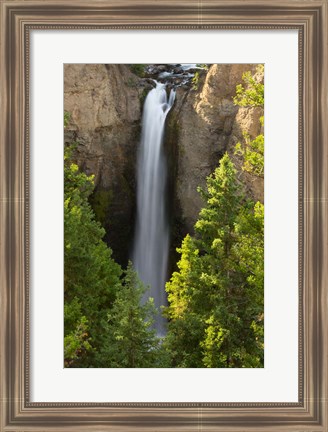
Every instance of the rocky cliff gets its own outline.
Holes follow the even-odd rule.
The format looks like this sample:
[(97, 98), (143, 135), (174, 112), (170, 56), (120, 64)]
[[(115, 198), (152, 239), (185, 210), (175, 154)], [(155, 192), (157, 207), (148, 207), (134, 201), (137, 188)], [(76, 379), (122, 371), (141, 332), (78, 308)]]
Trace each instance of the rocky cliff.
[[(126, 262), (133, 237), (135, 210), (135, 164), (140, 135), (142, 103), (151, 85), (147, 78), (141, 78), (132, 72), (128, 65), (75, 65), (65, 65), (64, 78), (64, 110), (70, 113), (70, 121), (65, 131), (65, 143), (75, 141), (79, 143), (75, 157), (80, 167), (88, 174), (95, 174), (96, 188), (91, 200), (98, 217), (107, 231), (106, 240), (113, 249), (115, 258), (122, 263)], [(234, 105), (233, 98), (237, 84), (242, 83), (242, 73), (249, 70), (256, 75), (256, 65), (225, 65), (211, 65), (207, 73), (200, 74), (198, 79), (180, 86), (177, 91), (176, 102), (167, 120), (166, 147), (168, 158), (171, 198), (171, 209), (174, 213), (173, 226), (174, 237), (178, 240), (186, 231), (191, 231), (203, 203), (197, 191), (197, 186), (204, 186), (206, 178), (218, 164), (221, 155), (226, 151), (232, 155), (250, 194), (256, 199), (263, 200), (263, 179), (255, 180), (241, 171), (241, 161), (233, 154), (236, 143), (242, 139), (242, 132), (246, 131), (252, 139), (261, 132), (259, 118), (263, 113), (261, 108), (242, 108)], [(260, 81), (264, 76), (257, 76)]]
[[(250, 71), (256, 76), (256, 65), (244, 64), (213, 65), (204, 78), (198, 83), (198, 87), (188, 90), (178, 89), (175, 109), (169, 119), (169, 129), (174, 133), (169, 133), (170, 139), (170, 146), (176, 146), (176, 161), (175, 165), (176, 187), (176, 206), (180, 212), (185, 230), (191, 232), (203, 202), (197, 190), (198, 186), (205, 187), (206, 177), (211, 174), (218, 165), (220, 158), (226, 150), (234, 160), (246, 185), (247, 191), (254, 199), (263, 201), (263, 179), (256, 179), (242, 172), (241, 167), (242, 161), (234, 155), (234, 146), (243, 139), (243, 131), (247, 132), (253, 140), (262, 131), (259, 119), (263, 112), (262, 108), (242, 107), (235, 106), (233, 101), (236, 91), (236, 85), (241, 83), (243, 72)], [(264, 76), (258, 76), (257, 80), (261, 80)]]
[(135, 169), (136, 153), (140, 132), (141, 103), (145, 86), (140, 86), (140, 79), (125, 65), (102, 65), (66, 64), (64, 72), (64, 110), (70, 114), (70, 120), (65, 132), (65, 144), (74, 141), (79, 142), (75, 156), (77, 162), (84, 172), (95, 175), (96, 188), (91, 200), (98, 218), (105, 228), (107, 233), (105, 239), (113, 248), (115, 258), (120, 262), (126, 261), (133, 233), (135, 206)]

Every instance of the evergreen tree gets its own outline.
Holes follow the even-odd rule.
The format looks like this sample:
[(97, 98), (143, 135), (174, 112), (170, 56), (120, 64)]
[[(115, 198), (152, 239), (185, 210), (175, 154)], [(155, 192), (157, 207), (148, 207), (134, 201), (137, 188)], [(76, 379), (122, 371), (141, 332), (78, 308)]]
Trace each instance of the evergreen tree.
[(108, 321), (105, 331), (107, 337), (102, 349), (97, 357), (97, 365), (103, 367), (124, 367), (128, 368), (147, 367), (155, 367), (159, 357), (160, 339), (156, 337), (156, 332), (152, 327), (154, 321), (153, 317), (156, 312), (152, 297), (144, 304), (142, 304), (142, 297), (146, 290), (133, 268), (130, 261), (125, 273), (124, 282), (108, 315)]
[(86, 317), (81, 314), (81, 305), (77, 298), (75, 298), (70, 302), (66, 302), (64, 305), (65, 329), (64, 346), (64, 361), (65, 367), (73, 366), (80, 358), (88, 354), (91, 350), (88, 321)]
[(73, 367), (94, 367), (93, 358), (94, 354), (103, 344), (103, 323), (121, 285), (120, 278), (122, 268), (111, 259), (112, 252), (102, 240), (105, 231), (95, 219), (93, 211), (88, 201), (89, 196), (94, 188), (93, 177), (80, 172), (77, 165), (72, 162), (72, 155), (73, 147), (67, 147), (65, 151), (64, 170), (64, 286), (65, 312), (65, 355), (66, 365)]
[(180, 250), (181, 258), (178, 265), (179, 271), (174, 273), (167, 286), (169, 305), (166, 313), (170, 319), (167, 339), (170, 345), (174, 365), (182, 367), (258, 367), (263, 365), (263, 216), (260, 203), (255, 204), (247, 200), (237, 179), (235, 169), (227, 153), (220, 161), (220, 165), (207, 180), (207, 190), (201, 192), (206, 201), (206, 206), (202, 209), (195, 225), (196, 237), (186, 237)]
[(142, 306), (141, 299), (146, 289), (138, 278), (130, 263), (125, 273), (124, 279), (121, 281), (122, 269), (112, 258), (112, 251), (102, 240), (105, 231), (96, 220), (88, 199), (94, 187), (93, 177), (80, 172), (78, 166), (72, 161), (73, 146), (65, 148), (64, 177), (64, 225), (65, 229), (64, 248), (64, 331), (64, 351), (66, 367), (168, 367), (168, 356), (161, 339), (157, 337), (153, 326), (153, 315), (157, 312), (151, 299)]
[[(177, 265), (179, 270), (173, 273), (170, 281), (166, 285), (169, 307), (166, 309), (165, 314), (169, 321), (169, 329), (164, 343), (170, 353), (171, 361), (173, 367), (202, 367), (202, 355), (199, 349), (199, 343), (204, 332), (204, 323), (202, 319), (202, 315), (197, 309), (195, 303), (195, 299), (201, 291), (202, 285), (200, 278), (201, 274), (201, 264), (199, 256), (199, 251), (196, 246), (193, 238), (188, 234), (183, 241), (181, 248), (177, 248), (177, 252), (181, 254), (181, 258)], [(203, 296), (202, 300), (206, 303), (207, 299)]]

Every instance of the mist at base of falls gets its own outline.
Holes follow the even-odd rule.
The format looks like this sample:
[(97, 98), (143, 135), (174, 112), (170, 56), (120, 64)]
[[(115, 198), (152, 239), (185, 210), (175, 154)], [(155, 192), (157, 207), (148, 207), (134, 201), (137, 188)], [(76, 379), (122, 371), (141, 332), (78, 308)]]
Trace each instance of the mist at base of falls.
[(137, 165), (137, 213), (134, 244), (132, 257), (133, 265), (144, 284), (150, 286), (144, 296), (144, 303), (151, 296), (159, 313), (155, 316), (155, 326), (158, 336), (163, 336), (166, 332), (165, 328), (166, 320), (161, 316), (160, 307), (167, 304), (165, 285), (167, 278), (168, 255), (169, 245), (169, 226), (167, 217), (166, 200), (167, 165), (163, 147), (163, 141), (166, 117), (174, 102), (175, 96), (175, 90), (171, 90), (169, 98), (167, 94), (165, 84), (157, 83), (155, 88), (150, 91), (146, 98), (143, 111), (141, 142)]

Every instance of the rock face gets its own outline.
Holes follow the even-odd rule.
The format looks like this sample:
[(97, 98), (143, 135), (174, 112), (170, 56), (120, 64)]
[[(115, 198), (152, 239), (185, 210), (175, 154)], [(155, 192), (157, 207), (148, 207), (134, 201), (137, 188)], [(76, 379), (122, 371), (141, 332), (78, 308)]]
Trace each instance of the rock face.
[[(204, 80), (198, 83), (198, 88), (188, 90), (178, 89), (175, 108), (169, 120), (169, 129), (175, 130), (175, 138), (170, 134), (170, 147), (177, 145), (175, 166), (177, 210), (180, 214), (186, 232), (192, 232), (194, 223), (197, 219), (199, 211), (204, 204), (197, 190), (198, 186), (205, 187), (206, 177), (211, 174), (218, 165), (220, 158), (225, 151), (229, 152), (241, 171), (241, 161), (233, 155), (235, 145), (243, 139), (243, 131), (247, 132), (253, 139), (262, 131), (259, 119), (263, 112), (261, 108), (243, 108), (234, 105), (233, 100), (236, 90), (236, 85), (242, 83), (242, 76), (244, 72), (249, 71), (256, 75), (256, 65), (244, 64), (229, 64), (217, 65), (211, 66)], [(241, 173), (249, 193), (255, 199), (263, 200), (263, 179), (255, 180), (246, 174)], [(259, 80), (264, 77), (258, 76)]]
[(99, 65), (67, 64), (64, 71), (64, 110), (70, 113), (70, 120), (65, 132), (65, 144), (74, 141), (78, 142), (76, 157), (78, 165), (88, 174), (94, 174), (96, 188), (91, 200), (97, 215), (107, 232), (105, 239), (112, 247), (116, 260), (125, 263), (133, 234), (135, 203), (135, 163), (140, 131), (141, 103), (144, 87), (140, 86), (140, 80), (136, 75), (132, 74), (127, 65)]
[[(127, 65), (98, 65), (67, 64), (64, 73), (64, 97), (65, 111), (70, 112), (70, 121), (65, 131), (65, 144), (76, 140), (79, 144), (75, 155), (77, 162), (84, 172), (95, 175), (95, 191), (91, 199), (92, 204), (107, 233), (105, 239), (113, 249), (115, 259), (125, 265), (132, 245), (135, 213), (135, 175), (137, 151), (140, 137), (142, 106), (146, 94), (153, 85), (152, 80), (146, 77), (142, 78), (133, 73)], [(173, 228), (173, 236), (178, 243), (186, 232), (192, 232), (203, 202), (197, 190), (198, 186), (205, 187), (206, 177), (213, 172), (224, 152), (228, 151), (240, 172), (239, 176), (246, 185), (247, 192), (255, 199), (263, 201), (263, 179), (255, 180), (241, 170), (242, 161), (233, 154), (235, 145), (243, 139), (243, 131), (247, 132), (253, 140), (261, 131), (259, 119), (264, 113), (261, 108), (235, 106), (233, 102), (237, 84), (242, 83), (242, 74), (250, 70), (258, 81), (264, 78), (256, 72), (256, 65), (246, 64), (211, 65), (207, 73), (202, 72), (197, 80), (189, 81), (189, 85), (182, 85), (177, 89), (176, 102), (168, 116), (165, 143), (168, 157), (169, 179), (169, 189), (173, 198), (170, 202)]]

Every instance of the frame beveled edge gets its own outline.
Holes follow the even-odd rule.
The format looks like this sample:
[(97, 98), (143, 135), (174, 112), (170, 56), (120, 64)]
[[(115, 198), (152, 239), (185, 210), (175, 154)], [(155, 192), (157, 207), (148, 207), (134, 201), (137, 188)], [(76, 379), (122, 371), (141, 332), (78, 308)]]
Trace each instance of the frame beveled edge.
[[(83, 428), (137, 431), (152, 427), (162, 431), (170, 427), (181, 430), (252, 430), (258, 428), (275, 431), (291, 430), (314, 431), (327, 431), (327, 415), (328, 380), (327, 375), (327, 273), (324, 264), (327, 258), (327, 232), (324, 228), (327, 222), (328, 184), (324, 173), (327, 166), (327, 100), (324, 96), (327, 91), (327, 2), (319, 0), (308, 1), (294, 0), (290, 1), (256, 0), (252, 2), (219, 0), (197, 1), (194, 6), (184, 0), (172, 3), (168, 1), (157, 2), (155, 6), (148, 0), (136, 5), (130, 1), (98, 1), (91, 6), (85, 1), (66, 2), (40, 1), (28, 1), (20, 2), (1, 0), (1, 125), (1, 171), (3, 179), (1, 183), (1, 267), (6, 270), (1, 273), (1, 315), (4, 322), (0, 329), (2, 354), (0, 358), (1, 374), (1, 430), (79, 430)], [(86, 28), (106, 26), (112, 28), (237, 28), (299, 28), (301, 55), (300, 66), (300, 166), (304, 174), (300, 178), (300, 197), (301, 217), (303, 221), (304, 253), (300, 255), (304, 283), (301, 287), (304, 303), (300, 322), (303, 350), (300, 354), (300, 402), (293, 404), (163, 404), (159, 403), (145, 404), (56, 404), (28, 402), (28, 330), (25, 326), (28, 321), (28, 243), (29, 169), (27, 161), (29, 139), (28, 78), (28, 47), (25, 42), (31, 28)]]

